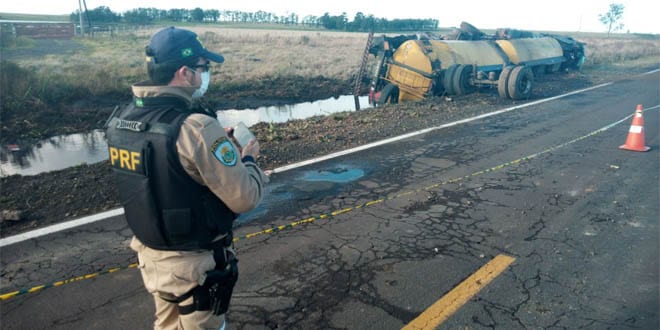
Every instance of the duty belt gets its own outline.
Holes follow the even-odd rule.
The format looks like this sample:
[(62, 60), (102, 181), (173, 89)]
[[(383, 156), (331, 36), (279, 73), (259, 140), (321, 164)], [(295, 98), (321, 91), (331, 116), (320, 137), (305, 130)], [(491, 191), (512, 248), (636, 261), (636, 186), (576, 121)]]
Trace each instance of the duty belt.
[[(233, 237), (231, 232), (224, 237), (213, 244), (213, 256), (216, 263), (215, 269), (206, 272), (207, 277), (202, 285), (199, 285), (178, 297), (174, 297), (165, 293), (159, 293), (160, 298), (164, 300), (178, 305), (178, 310), (180, 315), (186, 315), (198, 311), (210, 311), (215, 315), (223, 314), (227, 311), (235, 283), (238, 277), (238, 260), (233, 253), (226, 248), (232, 245)], [(178, 304), (193, 296), (193, 303), (185, 306)]]

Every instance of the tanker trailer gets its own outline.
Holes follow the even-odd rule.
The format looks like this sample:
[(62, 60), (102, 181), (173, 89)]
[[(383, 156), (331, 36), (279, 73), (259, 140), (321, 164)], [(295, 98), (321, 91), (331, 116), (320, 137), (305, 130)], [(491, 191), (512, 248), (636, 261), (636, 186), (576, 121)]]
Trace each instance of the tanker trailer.
[[(558, 71), (562, 63), (566, 60), (561, 45), (555, 38), (547, 37), (529, 38), (502, 40), (495, 41), (499, 47), (506, 55), (509, 60), (511, 65), (503, 68), (500, 74), (500, 78), (497, 85), (499, 95), (503, 97), (508, 97), (514, 99), (520, 99), (528, 97), (527, 92), (531, 93), (531, 87), (534, 76), (539, 78), (547, 72), (554, 72)], [(525, 68), (531, 68), (531, 71), (525, 72)], [(518, 87), (509, 87), (514, 85)]]
[(561, 45), (552, 38), (530, 38), (510, 40), (409, 40), (402, 43), (394, 50), (390, 50), (386, 40), (383, 44), (383, 51), (376, 52), (377, 63), (371, 84), (370, 101), (375, 104), (393, 103), (420, 100), (430, 96), (446, 94), (457, 95), (472, 93), (477, 87), (497, 87), (500, 96), (515, 99), (528, 98), (531, 94), (534, 76), (531, 68), (538, 67), (548, 68), (563, 61)]

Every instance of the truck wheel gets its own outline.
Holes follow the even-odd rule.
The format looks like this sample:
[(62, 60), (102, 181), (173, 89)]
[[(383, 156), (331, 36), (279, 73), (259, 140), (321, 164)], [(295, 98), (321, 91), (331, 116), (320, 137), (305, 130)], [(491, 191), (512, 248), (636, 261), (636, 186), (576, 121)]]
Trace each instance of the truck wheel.
[(385, 86), (381, 91), (380, 96), (377, 102), (378, 105), (391, 104), (396, 104), (398, 103), (399, 95), (399, 88), (395, 85), (390, 83)]
[(453, 64), (444, 70), (442, 83), (445, 91), (447, 95), (452, 95), (456, 92), (453, 89), (453, 77), (458, 65), (454, 64)]
[(469, 80), (473, 70), (473, 65), (458, 65), (455, 70), (453, 76), (452, 82), (453, 86), (453, 92), (457, 95), (469, 94), (475, 90), (474, 86), (470, 84)]
[(516, 66), (511, 72), (508, 83), (508, 92), (511, 99), (517, 100), (529, 98), (531, 96), (533, 83), (533, 73), (530, 67), (526, 66)]
[(507, 66), (502, 69), (498, 81), (498, 93), (500, 97), (505, 98), (509, 98), (510, 96), (507, 89), (509, 77), (511, 72), (514, 67), (515, 66)]

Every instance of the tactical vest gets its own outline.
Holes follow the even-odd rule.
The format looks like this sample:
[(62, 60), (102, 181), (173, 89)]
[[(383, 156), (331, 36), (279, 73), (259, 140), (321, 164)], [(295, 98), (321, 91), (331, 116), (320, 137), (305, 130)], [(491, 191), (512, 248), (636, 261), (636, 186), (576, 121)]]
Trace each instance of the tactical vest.
[(212, 241), (219, 235), (230, 233), (236, 215), (205, 186), (199, 184), (190, 177), (181, 165), (176, 146), (182, 123), (192, 113), (184, 101), (174, 97), (156, 97), (152, 98), (138, 98), (108, 122), (107, 135), (110, 160), (117, 181), (121, 204), (124, 208), (127, 221), (134, 234), (146, 246), (160, 250), (184, 250), (213, 249)]

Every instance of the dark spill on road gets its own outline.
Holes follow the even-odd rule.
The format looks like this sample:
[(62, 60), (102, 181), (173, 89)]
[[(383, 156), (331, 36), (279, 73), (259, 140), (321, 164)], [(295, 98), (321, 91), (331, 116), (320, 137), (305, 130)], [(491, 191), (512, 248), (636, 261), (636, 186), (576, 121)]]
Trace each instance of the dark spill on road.
[(324, 181), (338, 183), (345, 183), (353, 181), (358, 179), (364, 176), (364, 170), (356, 168), (350, 169), (344, 166), (340, 166), (335, 168), (327, 170), (309, 171), (304, 174), (301, 180), (308, 181)]
[(238, 225), (245, 224), (264, 216), (272, 209), (276, 207), (282, 209), (295, 209), (299, 207), (298, 203), (302, 201), (307, 201), (324, 196), (334, 194), (345, 184), (356, 180), (366, 175), (364, 170), (346, 165), (340, 165), (330, 169), (324, 169), (304, 172), (301, 177), (293, 179), (292, 181), (281, 183), (272, 183), (267, 185), (265, 197), (257, 208), (249, 212), (242, 214), (237, 220)]

